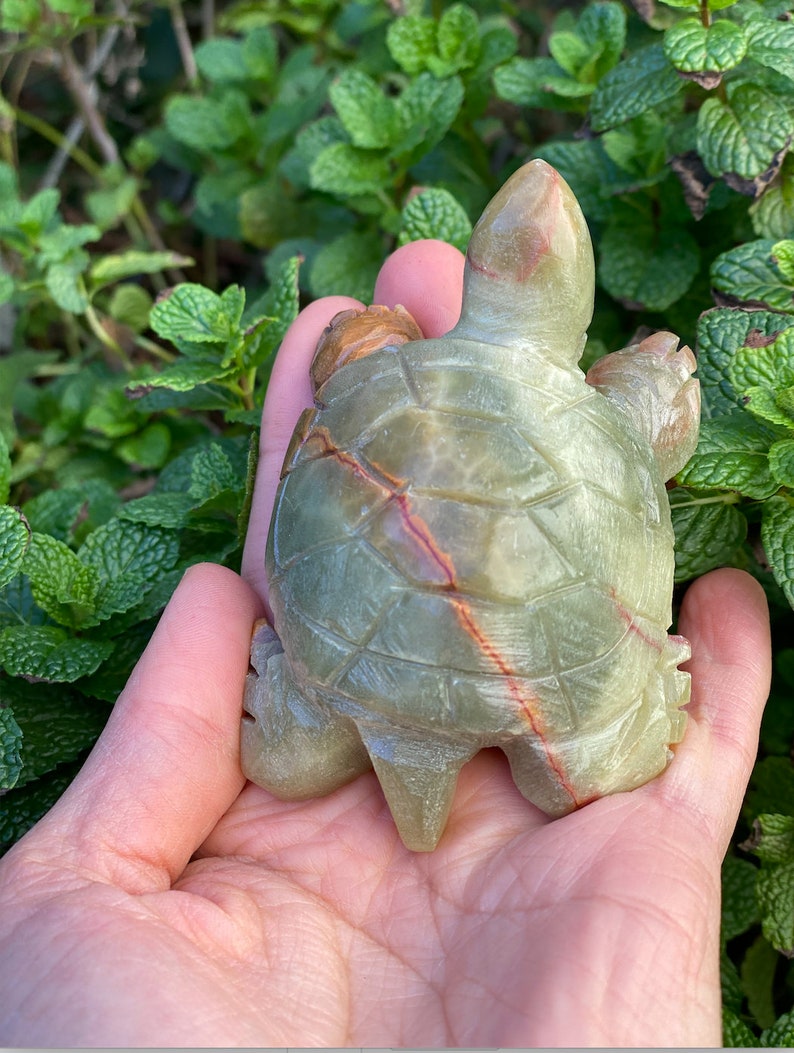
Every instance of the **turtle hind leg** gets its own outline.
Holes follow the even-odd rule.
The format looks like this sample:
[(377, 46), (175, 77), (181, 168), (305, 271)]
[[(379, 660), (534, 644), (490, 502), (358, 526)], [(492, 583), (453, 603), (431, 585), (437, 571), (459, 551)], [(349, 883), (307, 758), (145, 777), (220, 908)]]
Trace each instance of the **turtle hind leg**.
[(263, 621), (257, 625), (252, 641), (251, 660), (254, 671), (248, 674), (243, 705), (244, 711), (241, 729), (241, 765), (246, 778), (268, 790), (281, 800), (301, 800), (325, 795), (353, 780), (372, 766), (353, 722), (302, 694), (296, 685), (289, 665), (277, 635), (270, 625)]
[(464, 743), (458, 744), (422, 729), (415, 730), (390, 724), (358, 721), (358, 730), (365, 745), (401, 838), (411, 851), (430, 851), (435, 848), (445, 828), (461, 767), (476, 753), (479, 747)]

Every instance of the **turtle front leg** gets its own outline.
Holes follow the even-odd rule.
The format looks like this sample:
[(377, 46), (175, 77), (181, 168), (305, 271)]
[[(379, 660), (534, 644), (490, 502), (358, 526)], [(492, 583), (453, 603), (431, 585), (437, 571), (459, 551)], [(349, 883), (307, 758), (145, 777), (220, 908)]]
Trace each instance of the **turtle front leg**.
[(700, 414), (700, 383), (691, 376), (697, 366), (692, 350), (685, 346), (678, 350), (678, 337), (668, 332), (657, 332), (637, 343), (607, 355), (595, 362), (586, 375), (587, 382), (616, 404), (651, 445), (664, 479), (671, 479), (686, 463), (693, 454), (697, 444)]
[(256, 624), (251, 647), (251, 661), (254, 671), (248, 674), (243, 705), (244, 712), (241, 729), (241, 766), (246, 777), (283, 800), (300, 800), (327, 795), (371, 768), (369, 757), (352, 722), (303, 695), (294, 683), (292, 672), (276, 633), (265, 620)]

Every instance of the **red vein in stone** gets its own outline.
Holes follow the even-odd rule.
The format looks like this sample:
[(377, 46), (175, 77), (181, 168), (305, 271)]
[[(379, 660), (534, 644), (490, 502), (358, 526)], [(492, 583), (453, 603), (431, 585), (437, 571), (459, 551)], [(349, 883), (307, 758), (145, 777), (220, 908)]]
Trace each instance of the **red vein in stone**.
[[(403, 482), (381, 471), (379, 475), (368, 470), (357, 458), (339, 449), (333, 442), (325, 429), (314, 429), (311, 438), (322, 443), (322, 455), (333, 457), (355, 474), (389, 494), (389, 499), (396, 502), (406, 529), (438, 568), (445, 583), (443, 587), (450, 592), (457, 590), (454, 564), (450, 556), (441, 549), (426, 523), (411, 508), (409, 495), (399, 490)], [(460, 623), (486, 657), (503, 677), (510, 697), (524, 715), (544, 749), (549, 767), (555, 772), (562, 788), (569, 794), (575, 805), (581, 804), (562, 767), (545, 740), (540, 721), (532, 705), (538, 700), (527, 698), (507, 661), (477, 623), (469, 604), (461, 595), (451, 595), (450, 599)]]

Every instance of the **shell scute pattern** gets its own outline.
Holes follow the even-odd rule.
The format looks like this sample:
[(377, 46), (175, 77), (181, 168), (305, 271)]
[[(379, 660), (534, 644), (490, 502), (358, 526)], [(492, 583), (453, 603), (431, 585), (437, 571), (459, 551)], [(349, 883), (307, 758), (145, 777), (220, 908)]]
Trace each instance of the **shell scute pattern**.
[[(469, 250), (461, 321), (449, 336), (435, 340), (413, 339), (411, 321), (376, 307), (366, 313), (366, 327), (354, 337), (355, 315), (334, 322), (315, 359), (321, 363), (315, 409), (299, 424), (286, 462), (269, 536), (267, 566), (273, 615), (283, 652), (274, 649), (272, 630), (254, 639), (241, 742), (247, 776), (287, 798), (328, 792), (373, 764), (405, 843), (416, 849), (432, 849), (443, 831), (460, 766), (484, 745), (503, 748), (521, 793), (554, 816), (608, 793), (631, 789), (662, 771), (682, 733), (689, 678), (677, 668), (689, 653), (685, 640), (668, 636), (674, 558), (669, 506), (656, 452), (664, 446), (665, 465), (690, 455), (698, 433), (688, 348), (674, 355), (659, 336), (620, 353), (631, 366), (587, 383), (577, 364), (592, 306), (592, 256), (586, 226), (571, 191), (544, 162), (530, 162), (494, 199), (475, 230)], [(675, 444), (647, 416), (661, 370), (689, 415), (673, 421)], [(377, 346), (380, 317), (391, 333), (404, 328), (406, 343)], [(525, 240), (528, 258), (517, 263), (515, 253)]]

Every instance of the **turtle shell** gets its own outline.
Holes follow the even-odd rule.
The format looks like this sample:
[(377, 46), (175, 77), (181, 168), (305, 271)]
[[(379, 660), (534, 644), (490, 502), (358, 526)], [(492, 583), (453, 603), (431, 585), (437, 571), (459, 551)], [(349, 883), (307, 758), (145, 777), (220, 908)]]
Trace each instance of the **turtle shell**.
[[(653, 740), (657, 771), (666, 764), (671, 720), (664, 709), (654, 718), (645, 697), (667, 643), (674, 559), (669, 504), (652, 451), (609, 400), (586, 383), (582, 372), (528, 356), (523, 350), (446, 337), (387, 347), (339, 368), (317, 392), (318, 408), (286, 468), (271, 528), (267, 557), (271, 604), (294, 679), (303, 692), (358, 721), (379, 717), (433, 733), (450, 733), (484, 747), (530, 736), (545, 760), (564, 773), (586, 771), (599, 741), (606, 742), (621, 782), (648, 778), (643, 736), (653, 718), (667, 724)], [(597, 765), (591, 777), (536, 803), (558, 812), (609, 790), (609, 773)]]

